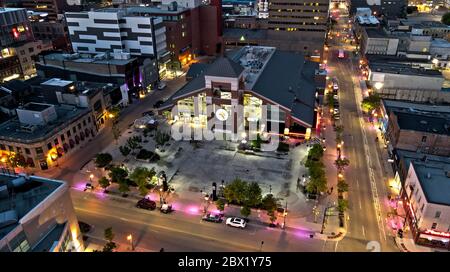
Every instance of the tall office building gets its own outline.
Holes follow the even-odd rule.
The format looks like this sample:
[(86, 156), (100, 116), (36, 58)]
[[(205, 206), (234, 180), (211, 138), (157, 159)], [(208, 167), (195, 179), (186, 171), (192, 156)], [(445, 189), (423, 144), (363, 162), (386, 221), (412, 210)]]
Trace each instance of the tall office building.
[(268, 13), (269, 15), (267, 25), (269, 39), (276, 40), (280, 40), (280, 43), (289, 40), (289, 47), (284, 50), (303, 51), (308, 53), (312, 56), (321, 55), (327, 29), (327, 22), (329, 7), (329, 0), (269, 0)]
[(134, 56), (153, 57), (161, 58), (167, 54), (166, 43), (165, 29), (162, 18), (149, 16), (141, 16), (132, 14), (128, 14), (126, 9), (107, 8), (94, 11), (84, 12), (69, 12), (65, 13), (72, 45), (74, 51), (80, 53), (127, 52)]

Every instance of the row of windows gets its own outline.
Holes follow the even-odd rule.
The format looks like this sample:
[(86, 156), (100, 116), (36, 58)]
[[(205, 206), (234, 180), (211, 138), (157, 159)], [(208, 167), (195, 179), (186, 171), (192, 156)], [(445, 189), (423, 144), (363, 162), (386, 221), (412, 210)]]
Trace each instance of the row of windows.
[(296, 6), (329, 6), (329, 4), (327, 3), (305, 3), (307, 2), (301, 3), (290, 3), (276, 2), (274, 3), (270, 2), (269, 5), (279, 5)]
[(269, 21), (269, 24), (273, 24), (290, 25), (322, 25), (326, 26), (326, 23), (307, 22), (291, 22), (275, 21)]
[(316, 13), (327, 13), (327, 11), (325, 10), (314, 9), (310, 10), (296, 9), (269, 9), (269, 12), (294, 12), (303, 13), (307, 12)]
[(324, 17), (312, 16), (304, 16), (288, 15), (275, 15), (270, 17), (271, 19), (278, 18), (294, 18), (309, 19), (313, 19), (318, 20), (323, 18)]
[[(10, 146), (10, 145), (5, 146), (4, 144), (0, 144), (0, 149), (3, 150), (13, 152), (17, 152), (18, 154), (22, 154), (24, 149), (25, 154), (30, 155), (31, 153), (30, 149), (29, 148), (25, 148), (17, 147), (14, 150), (14, 146)], [(91, 117), (89, 116), (86, 123), (86, 119), (79, 123), (75, 126), (73, 126), (72, 130), (69, 129), (66, 134), (69, 139), (72, 135), (72, 133), (76, 134), (77, 130), (77, 127), (81, 132), (82, 127), (86, 127), (87, 123), (91, 123)], [(53, 144), (55, 146), (59, 145), (59, 140), (60, 139), (56, 138), (51, 142), (47, 143), (47, 150), (51, 150), (53, 148)], [(36, 149), (35, 147), (36, 154), (43, 154), (44, 152), (42, 147), (37, 147)], [(61, 142), (65, 142), (66, 138), (65, 134), (61, 134), (60, 137)]]
[[(299, 31), (316, 32), (324, 32), (327, 30), (321, 29), (309, 29), (295, 28), (296, 30), (294, 31)], [(289, 28), (275, 28), (271, 27), (270, 29), (269, 27), (269, 30), (282, 31), (288, 31)], [(290, 31), (292, 31), (291, 29)]]

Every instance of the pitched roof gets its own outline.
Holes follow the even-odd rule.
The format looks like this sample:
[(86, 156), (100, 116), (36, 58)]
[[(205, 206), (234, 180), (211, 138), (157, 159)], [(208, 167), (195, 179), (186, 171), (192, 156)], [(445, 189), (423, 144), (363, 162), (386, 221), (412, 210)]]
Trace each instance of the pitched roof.
[(188, 72), (187, 70), (186, 77), (189, 78), (194, 78), (199, 76), (205, 72), (208, 66), (208, 64), (204, 63), (195, 63), (190, 66)]
[(316, 88), (314, 81), (314, 74), (316, 69), (318, 69), (318, 64), (305, 60), (303, 56), (299, 54), (282, 51), (277, 50), (270, 59), (265, 68), (252, 88), (254, 92), (259, 94), (283, 106), (292, 110), (292, 116), (312, 126), (314, 119), (315, 95)]
[(228, 58), (224, 57), (220, 57), (215, 61), (211, 64), (210, 64), (208, 68), (205, 72), (205, 75), (211, 76), (226, 77), (236, 78), (240, 76), (244, 69), (241, 65)]

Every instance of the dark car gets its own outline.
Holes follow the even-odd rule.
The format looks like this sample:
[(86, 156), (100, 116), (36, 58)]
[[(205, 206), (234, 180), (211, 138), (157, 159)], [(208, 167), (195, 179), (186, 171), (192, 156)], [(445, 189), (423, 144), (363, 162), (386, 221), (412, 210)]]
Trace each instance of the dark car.
[(136, 205), (137, 208), (145, 209), (149, 210), (153, 210), (156, 209), (156, 202), (145, 198), (140, 200), (139, 200)]
[(155, 115), (154, 111), (150, 110), (152, 111), (147, 111), (142, 113), (142, 116), (154, 116)]
[(93, 190), (94, 188), (94, 186), (90, 183), (86, 183), (84, 191), (89, 190)]
[(202, 220), (205, 221), (217, 223), (221, 223), (223, 220), (222, 216), (217, 214), (216, 215), (209, 213), (202, 217)]
[(165, 102), (161, 100), (157, 101), (154, 105), (154, 108), (158, 108)]

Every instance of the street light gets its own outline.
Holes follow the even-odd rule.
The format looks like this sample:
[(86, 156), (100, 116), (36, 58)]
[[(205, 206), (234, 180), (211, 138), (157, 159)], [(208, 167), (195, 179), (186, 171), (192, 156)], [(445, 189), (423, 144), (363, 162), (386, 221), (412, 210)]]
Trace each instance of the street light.
[(91, 183), (92, 183), (92, 178), (93, 180), (94, 176), (93, 174), (90, 174), (89, 178)]
[(131, 247), (131, 250), (134, 251), (134, 249), (133, 238), (131, 234), (130, 233), (127, 237), (127, 239), (130, 243)]

